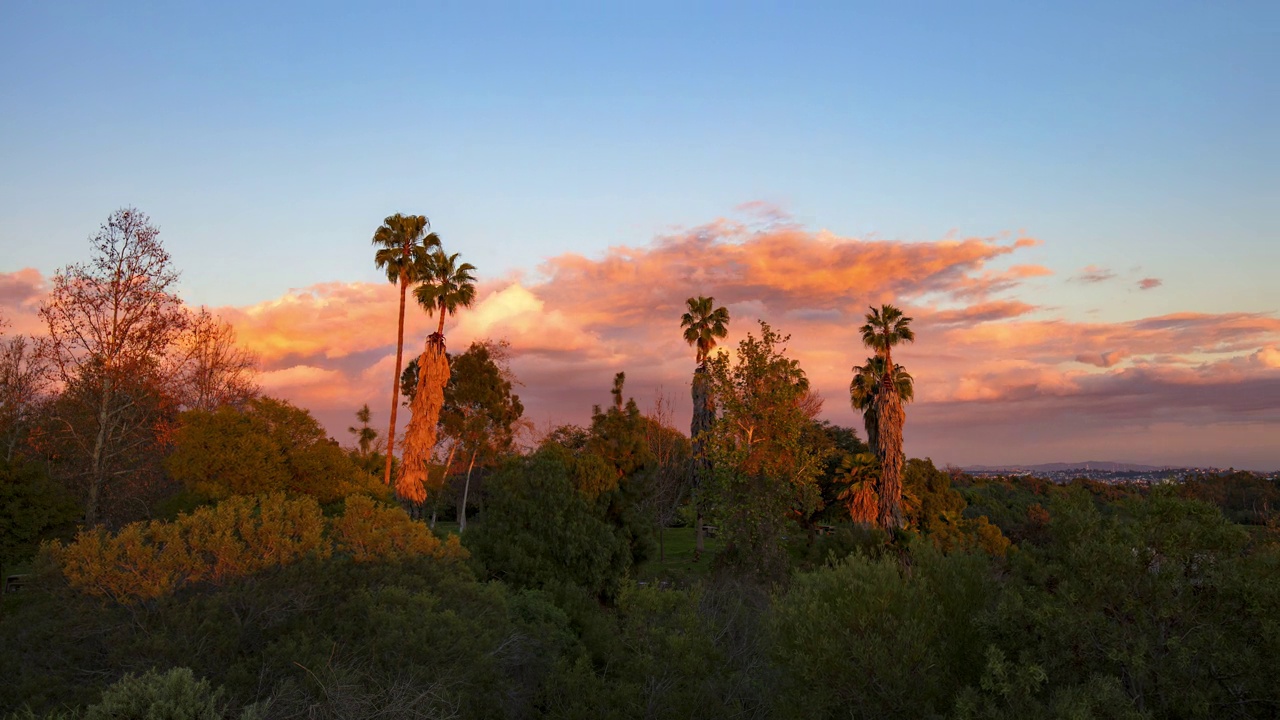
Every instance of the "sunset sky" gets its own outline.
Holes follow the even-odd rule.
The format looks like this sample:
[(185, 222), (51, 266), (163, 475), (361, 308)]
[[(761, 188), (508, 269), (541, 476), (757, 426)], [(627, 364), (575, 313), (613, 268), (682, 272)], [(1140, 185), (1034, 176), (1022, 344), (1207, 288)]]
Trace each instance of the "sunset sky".
[[(451, 3), (409, 11), (307, 3), (164, 5), (9, 1), (0, 11), (0, 308), (14, 332), (39, 332), (34, 312), (58, 267), (88, 259), (87, 239), (112, 210), (130, 204), (150, 214), (180, 270), (186, 302), (214, 306), (264, 359), (263, 388), (311, 409), (340, 440), (363, 402), (385, 423), (394, 355), (396, 292), (373, 267), (370, 236), (386, 214), (427, 214), (448, 248), (479, 267), (480, 300), (445, 328), (452, 351), (477, 338), (509, 339), (527, 411), (536, 424), (585, 421), (619, 369), (643, 408), (661, 388), (685, 426), (693, 351), (681, 341), (678, 319), (686, 296), (709, 293), (733, 313), (730, 348), (762, 319), (781, 331), (826, 401), (824, 417), (861, 428), (848, 404), (849, 367), (867, 357), (856, 332), (869, 303), (896, 302), (914, 317), (918, 340), (894, 355), (917, 379), (917, 401), (908, 407), (907, 453), (955, 464), (1104, 460), (1280, 469), (1280, 57), (1280, 3), (1062, 3), (1057, 11), (1018, 2), (861, 4), (647, 3), (606, 11), (599, 4)], [(432, 320), (413, 312), (409, 348), (417, 353)]]

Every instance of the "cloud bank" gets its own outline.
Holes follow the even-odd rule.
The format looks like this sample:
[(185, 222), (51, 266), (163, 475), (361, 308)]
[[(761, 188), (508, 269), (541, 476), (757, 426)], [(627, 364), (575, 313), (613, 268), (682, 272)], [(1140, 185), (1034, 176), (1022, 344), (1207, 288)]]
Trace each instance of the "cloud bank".
[[(775, 209), (752, 207), (753, 223), (725, 219), (665, 235), (642, 247), (615, 246), (598, 258), (568, 253), (548, 259), (533, 274), (483, 282), (476, 305), (445, 325), (451, 351), (483, 338), (509, 340), (526, 410), (537, 424), (587, 421), (592, 404), (606, 403), (613, 373), (627, 372), (627, 392), (647, 407), (659, 391), (673, 400), (678, 419), (688, 415), (693, 352), (682, 340), (679, 319), (688, 296), (711, 295), (732, 313), (729, 349), (763, 320), (792, 338), (787, 345), (825, 399), (826, 418), (862, 429), (846, 399), (851, 367), (868, 357), (857, 333), (868, 307), (892, 301), (913, 317), (918, 341), (894, 353), (917, 380), (916, 402), (908, 408), (907, 452), (957, 464), (1107, 459), (1280, 469), (1280, 402), (1280, 318), (1273, 314), (1176, 312), (1112, 323), (1082, 322), (1035, 303), (1036, 280), (1055, 274), (1050, 268), (1021, 261), (1020, 254), (1039, 241), (1023, 237), (948, 238), (924, 243), (851, 238), (796, 227)], [(364, 402), (385, 419), (395, 359), (397, 291), (391, 284), (321, 283), (256, 305), (218, 309), (264, 362), (263, 387), (312, 410), (338, 437)], [(0, 275), (0, 300), (10, 318), (28, 313), (45, 289), (35, 270)], [(406, 325), (405, 362), (418, 353), (435, 322), (410, 302)], [(1092, 265), (1071, 279), (1092, 285), (1114, 275)]]

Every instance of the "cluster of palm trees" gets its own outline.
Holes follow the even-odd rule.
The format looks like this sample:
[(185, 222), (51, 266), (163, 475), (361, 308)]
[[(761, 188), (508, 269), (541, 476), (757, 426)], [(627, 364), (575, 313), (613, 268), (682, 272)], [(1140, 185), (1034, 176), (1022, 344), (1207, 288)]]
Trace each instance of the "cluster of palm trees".
[[(902, 493), (904, 404), (913, 400), (914, 388), (912, 376), (892, 360), (892, 350), (897, 344), (914, 342), (915, 335), (910, 326), (912, 319), (895, 306), (884, 303), (879, 309), (871, 308), (860, 331), (864, 345), (874, 352), (862, 365), (854, 365), (850, 393), (852, 407), (862, 413), (872, 457), (855, 459), (850, 471), (851, 480), (864, 480), (869, 493), (845, 492), (854, 516), (871, 520), (888, 531), (902, 527), (901, 498)], [(693, 478), (695, 490), (707, 476), (708, 463), (701, 437), (715, 421), (715, 410), (707, 385), (707, 361), (718, 340), (727, 337), (729, 313), (726, 307), (715, 307), (714, 297), (700, 296), (686, 299), (687, 311), (680, 317), (684, 340), (696, 350), (696, 367), (692, 387), (693, 409), (691, 436), (693, 440)], [(699, 508), (697, 524), (697, 555), (702, 552), (702, 522)]]
[[(389, 282), (397, 285), (400, 289), (396, 362), (393, 378), (390, 421), (384, 479), (387, 485), (391, 482), (403, 356), (405, 308), (408, 289), (413, 286), (415, 298), (428, 315), (440, 314), (437, 331), (428, 339), (428, 346), (436, 345), (442, 356), (444, 345), (444, 324), (446, 315), (455, 315), (459, 308), (472, 306), (475, 296), (474, 265), (458, 262), (459, 253), (447, 254), (444, 250), (439, 236), (430, 230), (430, 221), (425, 216), (396, 214), (386, 218), (373, 235), (372, 242), (376, 249), (374, 261), (377, 268), (385, 270)], [(422, 422), (435, 426), (437, 418), (422, 418)], [(443, 400), (441, 395), (440, 402), (433, 404), (438, 408)]]
[[(403, 358), (405, 309), (409, 288), (428, 315), (440, 315), (436, 332), (430, 335), (420, 360), (421, 372), (411, 425), (429, 429), (433, 438), (449, 370), (444, 351), (445, 317), (473, 304), (475, 297), (474, 265), (458, 262), (459, 253), (447, 254), (426, 216), (397, 214), (387, 217), (372, 237), (375, 264), (399, 290), (398, 331), (384, 482), (391, 485)], [(903, 342), (914, 342), (911, 319), (887, 303), (878, 309), (872, 308), (860, 330), (863, 343), (875, 353), (862, 365), (854, 365), (850, 393), (853, 408), (862, 412), (875, 467), (876, 523), (889, 531), (901, 527), (904, 404), (913, 399), (913, 378), (892, 360), (892, 348)], [(726, 307), (716, 307), (712, 296), (689, 297), (681, 322), (684, 340), (695, 349), (695, 371), (692, 386), (693, 412), (691, 428), (695, 493), (707, 475), (709, 465), (704, 446), (705, 435), (715, 421), (715, 408), (710, 392), (707, 361), (718, 340), (727, 337), (730, 315)], [(408, 447), (401, 475), (425, 464), (427, 457), (409, 458)], [(700, 507), (696, 524), (697, 556), (704, 550)], [(433, 358), (443, 376), (426, 380)], [(870, 462), (862, 462), (857, 476), (873, 470)], [(421, 491), (414, 479), (411, 498)], [(414, 447), (414, 456), (423, 454), (421, 447)]]

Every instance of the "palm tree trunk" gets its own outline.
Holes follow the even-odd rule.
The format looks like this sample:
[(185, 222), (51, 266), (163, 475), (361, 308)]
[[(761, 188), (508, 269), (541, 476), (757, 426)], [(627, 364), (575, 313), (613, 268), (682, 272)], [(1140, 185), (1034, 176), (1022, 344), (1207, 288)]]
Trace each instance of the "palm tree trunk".
[(440, 314), (438, 327), (437, 334), (443, 338), (443, 331), (445, 320), (445, 312), (444, 308), (439, 308), (439, 314)]
[(393, 462), (400, 380), (402, 365), (404, 322), (407, 287), (407, 274), (402, 271), (400, 277), (400, 293), (398, 323), (397, 350), (394, 376), (387, 449), (387, 454), (384, 473), (384, 484), (390, 486), (392, 479), (392, 464)]
[(459, 532), (462, 533), (466, 528), (466, 513), (469, 490), (469, 483), (479, 447), (477, 446), (472, 455), (465, 480), (461, 506), (459, 509)]
[(903, 526), (901, 509), (902, 477), (904, 460), (903, 445), (903, 429), (905, 417), (901, 400), (895, 386), (882, 387), (876, 398), (878, 429), (878, 450), (881, 466), (879, 486), (877, 490), (878, 500), (878, 523), (882, 529), (891, 532)]
[(450, 374), (448, 360), (442, 343), (429, 341), (419, 359), (418, 387), (411, 405), (411, 418), (407, 429), (400, 474), (396, 484), (396, 491), (401, 498), (414, 503), (422, 503), (425, 499), (427, 485), (429, 481), (429, 463), (437, 438), (437, 425), (443, 402), (444, 389)]
[(704, 533), (703, 510), (701, 502), (701, 488), (710, 471), (710, 465), (705, 446), (706, 442), (705, 433), (710, 430), (714, 420), (714, 406), (710, 394), (709, 382), (705, 364), (701, 364), (695, 371), (692, 387), (693, 413), (691, 427), (692, 450), (691, 467), (693, 486), (693, 500), (695, 508), (695, 548), (694, 561), (699, 560), (704, 550)]

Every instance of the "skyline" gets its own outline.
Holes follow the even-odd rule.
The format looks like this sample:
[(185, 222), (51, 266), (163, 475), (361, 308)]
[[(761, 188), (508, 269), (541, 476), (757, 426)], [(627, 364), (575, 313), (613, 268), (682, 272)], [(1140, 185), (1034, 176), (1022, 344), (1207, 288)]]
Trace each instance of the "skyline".
[[(905, 427), (908, 454), (966, 465), (1102, 459), (1280, 469), (1280, 297), (1273, 270), (1280, 265), (1280, 136), (1280, 52), (1266, 32), (1280, 21), (1280, 6), (1259, 1), (1218, 8), (1188, 3), (1081, 4), (1041, 9), (1014, 3), (773, 7), (760, 4), (651, 5), (626, 10), (565, 3), (539, 10), (504, 4), (369, 10), (326, 4), (184, 8), (16, 2), (0, 10), (0, 140), (0, 309), (27, 333), (36, 302), (57, 268), (87, 259), (87, 238), (113, 209), (132, 204), (152, 216), (179, 270), (185, 300), (219, 309), (265, 361), (264, 388), (314, 410), (338, 439), (361, 403), (385, 419), (395, 320), (395, 291), (373, 266), (369, 237), (386, 214), (427, 214), (449, 250), (478, 266), (478, 305), (447, 326), (452, 351), (479, 337), (511, 339), (521, 394), (534, 420), (585, 420), (619, 369), (643, 408), (659, 384), (686, 413), (692, 353), (679, 339), (678, 310), (688, 295), (711, 294), (733, 311), (729, 348), (761, 317), (785, 334), (826, 403), (824, 417), (861, 429), (846, 401), (850, 366), (866, 357), (855, 332), (868, 303), (896, 302), (917, 319), (919, 341), (900, 352), (920, 386)], [(415, 334), (431, 321), (410, 313)]]

